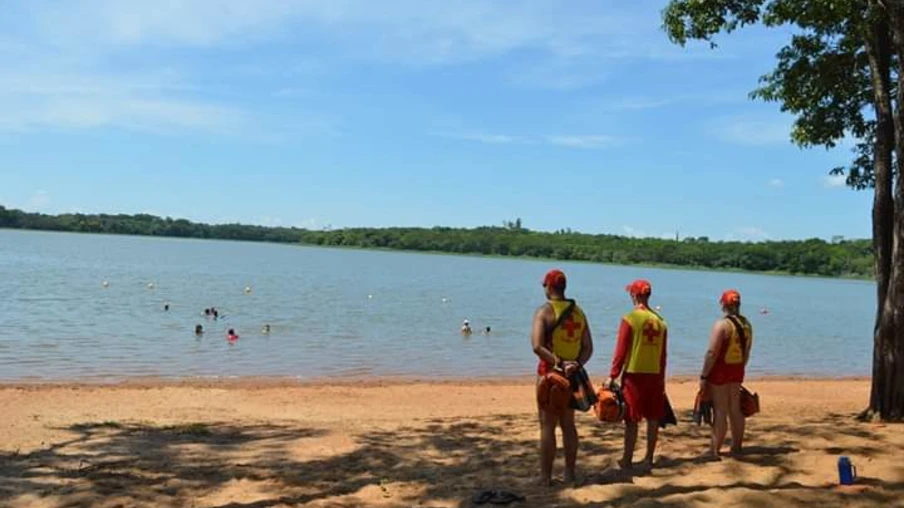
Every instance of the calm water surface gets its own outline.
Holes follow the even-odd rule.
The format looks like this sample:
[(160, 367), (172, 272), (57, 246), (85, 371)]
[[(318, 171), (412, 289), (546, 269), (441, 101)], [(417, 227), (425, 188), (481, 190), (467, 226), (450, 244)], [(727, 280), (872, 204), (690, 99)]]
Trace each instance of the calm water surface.
[[(537, 361), (529, 346), (530, 316), (543, 301), (540, 278), (553, 265), (564, 269), (569, 277), (569, 292), (587, 311), (597, 348), (588, 369), (595, 378), (606, 373), (620, 316), (631, 307), (623, 288), (632, 278), (648, 277), (654, 284), (653, 304), (659, 305), (670, 326), (669, 373), (696, 374), (712, 323), (719, 313), (716, 301), (723, 288), (738, 287), (755, 330), (755, 348), (749, 369), (756, 374), (831, 375), (869, 375), (875, 285), (866, 282), (504, 259), (310, 248), (271, 244), (0, 230), (0, 378), (5, 380), (114, 379), (137, 376), (189, 377), (268, 376), (298, 377), (395, 375), (420, 376), (524, 375), (533, 373)], [(458, 328), (467, 317), (477, 333), (462, 339)], [(204, 318), (203, 309), (214, 305), (223, 315), (216, 321)], [(227, 328), (234, 328), (241, 337), (234, 345), (224, 340)], [(193, 334), (195, 324), (202, 324), (207, 332), (199, 339)], [(478, 333), (486, 325), (493, 328), (489, 337)], [(268, 322), (272, 330), (268, 336), (260, 332)]]

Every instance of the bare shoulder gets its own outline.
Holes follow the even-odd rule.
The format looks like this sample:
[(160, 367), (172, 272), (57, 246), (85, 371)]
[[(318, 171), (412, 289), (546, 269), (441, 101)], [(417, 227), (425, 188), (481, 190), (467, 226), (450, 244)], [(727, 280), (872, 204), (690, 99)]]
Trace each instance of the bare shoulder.
[(543, 304), (537, 308), (534, 314), (535, 319), (539, 318), (540, 319), (546, 319), (553, 314), (553, 310), (551, 305), (548, 302)]
[(534, 322), (538, 322), (543, 324), (544, 326), (548, 326), (554, 321), (555, 317), (554, 311), (552, 307), (549, 303), (545, 303), (537, 308), (534, 314), (533, 318)]
[(726, 317), (721, 317), (716, 321), (714, 325), (714, 329), (715, 329), (722, 333), (726, 333), (730, 330), (731, 324), (730, 320)]

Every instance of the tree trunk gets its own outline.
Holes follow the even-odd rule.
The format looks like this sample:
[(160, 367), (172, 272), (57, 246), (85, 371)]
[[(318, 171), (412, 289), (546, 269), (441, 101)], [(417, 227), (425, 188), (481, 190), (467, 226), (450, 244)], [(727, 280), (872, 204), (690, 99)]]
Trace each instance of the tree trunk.
[(875, 272), (877, 284), (877, 328), (879, 323), (878, 317), (885, 303), (891, 274), (893, 241), (894, 208), (893, 195), (893, 153), (896, 142), (895, 121), (891, 93), (891, 67), (892, 45), (887, 18), (879, 12), (874, 12), (874, 18), (868, 25), (865, 38), (870, 67), (876, 118), (876, 131), (873, 163), (874, 167), (875, 191), (873, 210), (873, 244), (876, 256), (875, 263)]
[[(900, 308), (904, 301), (904, 179), (895, 177), (894, 164), (904, 160), (904, 74), (898, 71), (898, 90), (893, 113), (895, 160), (885, 160), (885, 152), (880, 152), (880, 138), (887, 138), (884, 115), (891, 106), (881, 94), (889, 92), (887, 86), (875, 91), (878, 128), (876, 142), (875, 173), (876, 191), (873, 216), (877, 264), (878, 309), (874, 339), (874, 358), (872, 388), (869, 412), (885, 420), (899, 420), (904, 418), (904, 311)], [(900, 59), (904, 56), (904, 2), (895, 0), (887, 3), (887, 18), (879, 11), (873, 21), (873, 35), (874, 49), (870, 53), (871, 65), (874, 55), (878, 63), (878, 76), (874, 76), (873, 83), (886, 78), (883, 60), (888, 65), (889, 26), (894, 51)]]

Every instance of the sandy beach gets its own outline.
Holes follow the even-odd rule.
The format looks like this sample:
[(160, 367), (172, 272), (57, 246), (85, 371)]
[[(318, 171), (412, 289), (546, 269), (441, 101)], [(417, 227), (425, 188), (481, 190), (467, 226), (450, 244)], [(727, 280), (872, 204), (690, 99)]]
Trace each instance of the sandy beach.
[[(533, 486), (537, 471), (536, 413), (531, 379), (491, 383), (386, 381), (300, 383), (251, 379), (219, 382), (134, 382), (112, 385), (4, 385), (0, 395), (0, 507), (208, 507), (255, 508), (293, 506), (466, 507), (482, 489), (504, 489), (526, 496), (527, 500), (509, 506), (904, 506), (904, 435), (900, 426), (857, 423), (852, 419), (868, 398), (868, 380), (752, 379), (747, 386), (761, 395), (762, 413), (750, 419), (746, 457), (702, 464), (694, 460), (706, 449), (709, 428), (689, 422), (696, 382), (672, 379), (667, 390), (681, 422), (663, 432), (656, 468), (649, 474), (628, 475), (615, 470), (614, 463), (621, 446), (622, 427), (597, 424), (590, 413), (578, 415), (581, 444), (579, 464), (583, 485), (543, 489)], [(849, 455), (859, 471), (859, 484), (846, 489), (837, 488), (837, 456)], [(561, 448), (555, 474), (562, 476)]]

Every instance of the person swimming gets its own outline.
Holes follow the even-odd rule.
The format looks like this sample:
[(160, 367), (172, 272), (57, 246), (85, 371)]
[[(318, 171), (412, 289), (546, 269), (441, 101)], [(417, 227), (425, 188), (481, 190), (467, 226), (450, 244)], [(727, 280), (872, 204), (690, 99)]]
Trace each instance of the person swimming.
[(164, 306), (164, 311), (168, 311), (170, 310), (170, 306), (169, 303), (166, 303)]
[(271, 328), (269, 324), (265, 324), (262, 330), (262, 333), (265, 334), (269, 334), (271, 330)]
[(201, 324), (196, 324), (195, 329), (195, 335), (198, 336), (203, 335), (203, 328)]
[(489, 335), (491, 332), (491, 328), (490, 326), (486, 326), (483, 332), (483, 335)]
[(470, 326), (469, 320), (465, 319), (463, 322), (461, 329), (461, 333), (464, 335), (470, 335), (472, 334), (472, 330)]
[(230, 328), (227, 333), (227, 340), (232, 341), (238, 340), (239, 336), (235, 333), (234, 329)]

